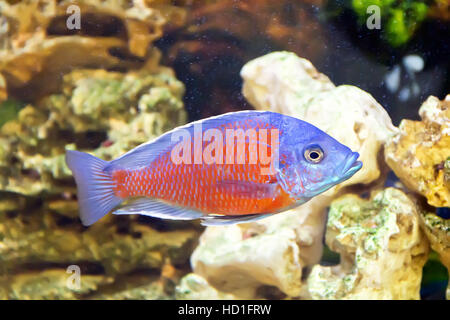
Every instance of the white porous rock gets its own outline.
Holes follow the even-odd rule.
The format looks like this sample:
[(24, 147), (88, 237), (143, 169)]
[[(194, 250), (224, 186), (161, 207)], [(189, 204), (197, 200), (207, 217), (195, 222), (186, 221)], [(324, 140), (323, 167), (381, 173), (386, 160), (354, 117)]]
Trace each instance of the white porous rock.
[[(424, 232), (430, 242), (431, 247), (439, 256), (441, 262), (447, 269), (450, 276), (450, 219), (445, 219), (438, 216), (433, 213), (427, 212), (422, 212), (424, 213), (420, 216)], [(446, 299), (450, 301), (450, 280), (447, 287), (446, 295)]]
[(428, 97), (418, 111), (422, 121), (402, 120), (399, 126), (399, 132), (385, 143), (385, 160), (403, 184), (409, 189), (426, 197), (429, 205), (436, 207), (450, 207), (450, 94), (442, 101), (433, 96)]
[[(200, 239), (199, 244), (191, 258), (191, 263), (194, 273), (202, 277), (217, 290), (244, 298), (256, 298), (255, 293), (259, 287), (267, 285), (276, 287), (289, 297), (309, 298), (309, 294), (302, 276), (304, 267), (311, 267), (319, 262), (323, 251), (323, 239), (326, 221), (326, 208), (339, 191), (341, 187), (334, 187), (297, 208), (251, 223), (219, 227), (208, 227)], [(385, 138), (395, 130), (386, 112), (369, 94), (357, 88), (348, 86), (335, 87), (327, 77), (317, 72), (310, 62), (291, 53), (283, 52), (276, 52), (254, 60), (245, 65), (241, 72), (244, 82), (243, 93), (256, 109), (275, 111), (300, 118), (315, 125), (359, 153), (365, 166), (356, 175), (344, 184), (368, 183), (383, 179), (381, 166), (376, 159)]]
[(393, 126), (390, 117), (381, 105), (368, 93), (354, 86), (344, 85), (336, 87), (326, 76), (318, 72), (308, 60), (301, 58), (290, 52), (274, 52), (248, 62), (241, 70), (241, 75), (244, 80), (243, 93), (247, 100), (258, 110), (268, 110), (292, 116), (311, 123), (354, 151), (359, 152), (364, 167), (350, 179), (340, 184), (337, 189), (357, 183), (368, 184), (384, 176), (385, 170), (384, 162), (377, 157), (386, 139), (398, 130)]
[(181, 279), (180, 283), (177, 286), (175, 292), (175, 296), (177, 300), (233, 300), (240, 298), (231, 294), (223, 293), (219, 291), (213, 287), (202, 277), (198, 275), (193, 273), (189, 273)]
[[(218, 227), (208, 227), (200, 238), (199, 244), (191, 257), (191, 264), (195, 273), (203, 277), (218, 290), (242, 296), (242, 290), (253, 288), (249, 293), (254, 292), (260, 287), (265, 285), (274, 286), (289, 297), (298, 297), (303, 296), (304, 284), (301, 279), (303, 268), (318, 263), (322, 255), (323, 247), (322, 241), (324, 233), (326, 218), (326, 208), (332, 199), (330, 195), (324, 194), (313, 199), (303, 205), (291, 210), (251, 223)], [(256, 297), (249, 295), (243, 298), (249, 299)]]
[(428, 257), (429, 247), (428, 241), (420, 228), (419, 212), (422, 210), (402, 191), (392, 187), (373, 193), (371, 199), (364, 199), (352, 194), (348, 194), (333, 201), (330, 208), (326, 234), (326, 242), (329, 247), (340, 254), (340, 264), (332, 267), (318, 265), (314, 266), (308, 278), (308, 289), (312, 299), (420, 299), (420, 288), (423, 267)]
[[(300, 294), (301, 277), (302, 271), (298, 246), (294, 230), (290, 228), (284, 228), (277, 230), (265, 230), (265, 225), (253, 223), (254, 224), (236, 225), (224, 227), (208, 227), (201, 237), (199, 245), (191, 257), (191, 262), (194, 272), (204, 278), (218, 290), (241, 296), (247, 299), (255, 298), (253, 294), (257, 288), (263, 285), (269, 285), (277, 287), (283, 292), (291, 297)], [(243, 296), (242, 290), (249, 290), (249, 295)]]

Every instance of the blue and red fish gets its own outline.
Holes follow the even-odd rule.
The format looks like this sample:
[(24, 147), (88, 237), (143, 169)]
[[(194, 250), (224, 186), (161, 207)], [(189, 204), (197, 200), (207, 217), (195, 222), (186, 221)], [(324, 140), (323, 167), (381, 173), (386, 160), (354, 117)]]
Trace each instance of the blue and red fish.
[(73, 173), (77, 184), (81, 221), (86, 226), (91, 225), (109, 212), (116, 214), (138, 214), (167, 219), (189, 220), (200, 218), (203, 225), (221, 225), (253, 221), (297, 206), (349, 178), (362, 167), (358, 153), (354, 152), (311, 124), (295, 118), (267, 111), (240, 111), (226, 114), (194, 122), (174, 129), (147, 143), (140, 145), (117, 159), (107, 162), (88, 154), (76, 151), (67, 151), (66, 162)]

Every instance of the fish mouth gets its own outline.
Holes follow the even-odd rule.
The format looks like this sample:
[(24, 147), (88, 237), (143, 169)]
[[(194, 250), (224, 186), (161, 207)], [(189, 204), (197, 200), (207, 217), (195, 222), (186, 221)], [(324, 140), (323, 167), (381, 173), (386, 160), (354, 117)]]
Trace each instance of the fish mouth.
[(354, 153), (350, 154), (344, 162), (344, 164), (341, 170), (341, 174), (340, 174), (343, 179), (347, 179), (353, 175), (359, 170), (361, 169), (362, 165), (363, 165), (361, 161), (356, 161), (359, 157), (359, 153), (357, 152), (352, 152)]

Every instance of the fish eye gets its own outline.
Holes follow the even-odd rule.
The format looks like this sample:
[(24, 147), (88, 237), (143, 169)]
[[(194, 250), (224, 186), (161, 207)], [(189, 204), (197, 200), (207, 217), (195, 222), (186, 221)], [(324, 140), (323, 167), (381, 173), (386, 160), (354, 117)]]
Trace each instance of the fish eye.
[(307, 161), (311, 163), (316, 163), (314, 164), (321, 162), (324, 156), (323, 150), (318, 146), (311, 146), (313, 147), (308, 147), (304, 152), (304, 157)]

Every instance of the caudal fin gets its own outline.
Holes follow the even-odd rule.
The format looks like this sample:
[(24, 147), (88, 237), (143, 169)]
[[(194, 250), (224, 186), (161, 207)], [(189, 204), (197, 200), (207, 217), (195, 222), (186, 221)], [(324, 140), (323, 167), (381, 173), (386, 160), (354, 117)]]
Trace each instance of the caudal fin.
[(94, 223), (120, 204), (122, 200), (114, 194), (114, 183), (111, 177), (104, 169), (107, 166), (108, 162), (95, 157), (89, 154), (76, 151), (66, 150), (66, 163), (73, 173), (77, 186), (79, 207), (80, 209), (80, 217), (83, 225), (88, 226)]

